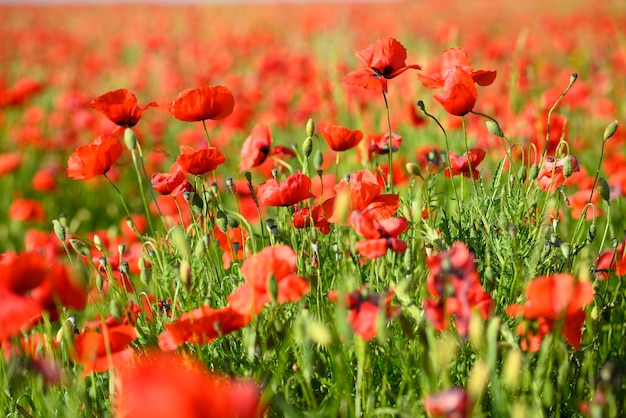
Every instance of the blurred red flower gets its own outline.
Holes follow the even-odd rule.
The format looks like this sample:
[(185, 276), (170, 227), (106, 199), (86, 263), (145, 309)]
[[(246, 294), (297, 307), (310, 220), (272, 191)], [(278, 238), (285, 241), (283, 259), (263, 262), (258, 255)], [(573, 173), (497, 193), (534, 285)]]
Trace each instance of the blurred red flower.
[(42, 203), (36, 200), (23, 198), (15, 198), (12, 202), (9, 208), (9, 219), (26, 222), (36, 222), (45, 220), (45, 211)]
[[(364, 286), (359, 289), (347, 295), (346, 296), (346, 307), (349, 311), (347, 320), (352, 326), (355, 332), (363, 338), (368, 341), (374, 338), (377, 334), (378, 317), (380, 314), (384, 315), (386, 320), (394, 319), (400, 313), (400, 307), (390, 307), (389, 305), (394, 296), (392, 289), (382, 294), (371, 293), (367, 286)], [(328, 293), (328, 297), (332, 302), (336, 303), (340, 300), (339, 293), (336, 289)]]
[(139, 107), (136, 96), (126, 89), (118, 89), (104, 94), (91, 101), (89, 105), (103, 114), (116, 125), (129, 128), (135, 126), (147, 108), (157, 106), (157, 102), (152, 102), (145, 106)]
[(158, 338), (160, 348), (164, 351), (173, 351), (180, 345), (186, 342), (197, 344), (207, 344), (220, 336), (242, 328), (250, 322), (251, 316), (245, 316), (229, 307), (214, 309), (208, 306), (202, 306), (192, 311), (185, 313), (179, 317), (176, 321), (164, 325), (166, 331), (160, 334)]
[(424, 299), (424, 313), (437, 331), (441, 331), (448, 327), (450, 317), (454, 317), (456, 328), (460, 336), (465, 337), (467, 336), (472, 309), (477, 311), (483, 319), (488, 319), (494, 305), (492, 298), (482, 289), (474, 262), (474, 256), (463, 242), (455, 242), (449, 250), (429, 256), (426, 261), (430, 271), (426, 281), (427, 289), (432, 298)]
[(184, 172), (191, 174), (200, 175), (205, 174), (214, 170), (221, 164), (225, 162), (226, 158), (217, 148), (211, 147), (198, 150), (186, 145), (180, 145), (180, 149), (181, 155), (176, 160)]
[(467, 52), (461, 48), (456, 47), (445, 50), (441, 57), (440, 72), (425, 76), (418, 73), (418, 79), (425, 87), (433, 89), (443, 88), (443, 94), (437, 94), (432, 96), (441, 103), (446, 111), (453, 115), (462, 116), (472, 110), (477, 99), (478, 95), (474, 82), (482, 86), (487, 86), (492, 84), (496, 77), (496, 71), (486, 70), (480, 70), (474, 71)]
[(240, 269), (241, 274), (246, 282), (232, 292), (228, 299), (231, 308), (243, 315), (254, 315), (260, 313), (264, 306), (272, 300), (278, 303), (293, 302), (297, 301), (309, 291), (309, 285), (305, 280), (294, 273), (297, 268), (297, 258), (294, 250), (285, 245), (278, 245), (267, 247), (245, 260)]
[[(484, 150), (480, 149), (469, 149), (469, 161), (468, 158), (468, 152), (460, 156), (449, 150), (450, 166), (452, 167), (447, 167), (444, 172), (445, 176), (449, 178), (451, 177), (450, 172), (452, 176), (461, 174), (465, 177), (473, 176), (474, 180), (479, 177), (479, 173), (477, 167), (483, 160), (486, 154)], [(470, 169), (470, 163), (471, 165), (471, 172)]]
[(19, 168), (22, 162), (22, 155), (19, 153), (2, 153), (0, 156), (0, 176), (11, 172)]
[(447, 390), (426, 396), (424, 400), (424, 408), (427, 415), (433, 418), (462, 418), (469, 417), (471, 413), (468, 402), (468, 393), (462, 388), (455, 387)]
[(136, 331), (134, 327), (130, 325), (121, 325), (113, 327), (108, 327), (102, 323), (100, 332), (96, 331), (87, 330), (76, 336), (74, 340), (75, 356), (75, 361), (83, 365), (83, 370), (82, 375), (86, 376), (94, 371), (99, 372), (108, 370), (112, 367), (116, 368), (130, 361), (133, 355), (133, 349), (128, 345), (136, 339)]
[(351, 72), (347, 75), (340, 78), (341, 82), (348, 85), (358, 86), (366, 89), (387, 92), (387, 80), (394, 78), (409, 69), (421, 69), (420, 65), (406, 65), (407, 52), (404, 46), (398, 41), (391, 37), (385, 37), (380, 39), (374, 44), (370, 45), (367, 49), (358, 51), (355, 54), (362, 64), (364, 68), (358, 71)]
[(99, 135), (91, 144), (82, 146), (76, 149), (68, 159), (68, 164), (67, 173), (70, 178), (77, 180), (88, 180), (99, 175), (106, 174), (114, 163), (120, 158), (123, 152), (123, 147), (116, 137)]
[(253, 381), (237, 381), (219, 376), (212, 373), (199, 363), (191, 359), (170, 353), (151, 352), (139, 358), (133, 365), (120, 370), (116, 384), (117, 392), (115, 409), (117, 417), (124, 418), (198, 418), (209, 417), (232, 418), (262, 418), (265, 409), (260, 398), (260, 390)]
[(296, 173), (288, 177), (283, 181), (279, 183), (273, 178), (267, 180), (259, 185), (257, 193), (258, 199), (261, 205), (268, 206), (291, 206), (309, 198), (316, 197), (310, 192), (311, 186), (311, 181), (308, 176), (304, 175), (298, 170)]
[(222, 86), (211, 86), (199, 88), (183, 90), (178, 96), (169, 106), (170, 113), (178, 120), (189, 122), (195, 122), (209, 119), (214, 120), (224, 119), (232, 113), (234, 108), (234, 97), (230, 90)]
[(363, 133), (359, 130), (353, 130), (337, 125), (332, 125), (326, 124), (321, 128), (320, 132), (328, 145), (332, 150), (338, 152), (347, 150), (353, 148), (358, 145), (363, 138)]
[(271, 152), (272, 139), (271, 132), (267, 126), (258, 124), (254, 127), (250, 135), (245, 141), (241, 150), (241, 161), (239, 166), (240, 172), (244, 171), (257, 166), (263, 163)]
[(217, 239), (219, 246), (224, 252), (222, 258), (224, 269), (230, 268), (232, 261), (243, 261), (245, 254), (245, 242), (249, 235), (246, 229), (240, 227), (228, 228), (227, 232), (222, 232), (217, 226), (214, 228), (215, 238)]
[(367, 239), (363, 241), (358, 241), (355, 245), (358, 252), (369, 259), (372, 259), (384, 256), (389, 249), (398, 252), (402, 252), (406, 251), (407, 247), (406, 243), (397, 237), (407, 229), (408, 223), (404, 217), (397, 218), (377, 219), (376, 213), (371, 211), (353, 211), (351, 218), (351, 224), (356, 232)]
[(522, 316), (527, 320), (536, 321), (537, 326), (531, 327), (537, 331), (531, 331), (528, 323), (521, 323), (517, 333), (523, 337), (521, 344), (522, 349), (530, 351), (538, 351), (544, 336), (554, 328), (555, 324), (560, 323), (560, 331), (573, 348), (579, 349), (581, 345), (582, 329), (586, 316), (583, 308), (593, 302), (593, 283), (588, 281), (582, 282), (570, 274), (566, 273), (558, 273), (533, 279), (526, 288), (526, 302), (522, 305), (516, 304), (506, 307), (506, 313), (511, 316)]

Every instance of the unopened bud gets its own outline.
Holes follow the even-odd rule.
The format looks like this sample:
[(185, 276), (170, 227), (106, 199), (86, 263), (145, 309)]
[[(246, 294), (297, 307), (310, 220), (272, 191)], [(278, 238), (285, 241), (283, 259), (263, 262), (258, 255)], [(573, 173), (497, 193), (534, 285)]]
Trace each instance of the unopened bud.
[(124, 260), (119, 265), (119, 270), (124, 276), (128, 276), (130, 272), (129, 263), (128, 261)]
[(218, 209), (216, 217), (216, 223), (218, 227), (222, 232), (226, 232), (228, 227), (228, 217), (226, 213), (220, 209)]
[(323, 155), (321, 151), (322, 150), (317, 149), (315, 153), (313, 159), (314, 166), (317, 171), (318, 171), (322, 169), (323, 161)]
[(312, 137), (315, 133), (315, 124), (313, 119), (309, 118), (306, 124), (306, 133), (308, 137)]
[(412, 162), (410, 162), (406, 164), (406, 169), (408, 173), (414, 176), (418, 177), (423, 178), (420, 169), (418, 165)]
[(491, 120), (487, 120), (486, 125), (487, 128), (490, 133), (495, 136), (500, 137), (504, 137), (504, 134), (502, 130), (497, 122)]
[(304, 155), (308, 158), (312, 153), (313, 149), (313, 138), (309, 135), (305, 140), (303, 144), (303, 151)]
[(118, 247), (118, 253), (120, 256), (121, 257), (124, 253), (126, 249), (126, 245), (124, 244), (119, 244)]
[(595, 223), (591, 224), (588, 230), (587, 236), (586, 240), (587, 238), (588, 243), (592, 243), (595, 238), (597, 233), (597, 229)]
[(52, 222), (53, 226), (53, 230), (56, 236), (61, 242), (65, 242), (66, 236), (66, 231), (65, 229), (59, 220), (55, 219)]
[(527, 174), (526, 166), (524, 165), (522, 165), (518, 171), (517, 174), (518, 181), (523, 184), (526, 179), (528, 172)]
[(271, 174), (274, 179), (277, 179), (278, 175), (278, 170), (277, 168), (273, 168), (271, 171)]
[(86, 257), (89, 255), (89, 249), (87, 245), (83, 242), (77, 239), (70, 239), (70, 244), (75, 251), (80, 255)]
[(599, 177), (597, 185), (598, 191), (601, 197), (605, 202), (609, 202), (610, 198), (610, 190), (609, 186), (607, 182), (603, 177)]
[(577, 79), (578, 78), (578, 74), (575, 72), (571, 74), (570, 79), (570, 84), (573, 84)]
[(568, 260), (571, 254), (571, 247), (569, 243), (563, 243), (562, 245), (561, 243), (560, 249), (564, 258)]
[(563, 168), (563, 174), (565, 178), (569, 178), (572, 175), (573, 171), (573, 163), (571, 158), (567, 157), (564, 161)]
[(422, 100), (418, 100), (416, 103), (417, 107), (424, 112), (426, 111), (425, 109), (425, 105), (423, 101)]
[(101, 253), (103, 253), (104, 249), (104, 244), (100, 236), (96, 234), (94, 234), (93, 239), (94, 245), (97, 250)]
[(126, 128), (124, 132), (124, 140), (126, 145), (130, 150), (134, 150), (136, 148), (137, 144), (137, 137), (135, 133), (132, 129), (128, 128)]
[(528, 175), (529, 180), (533, 180), (537, 179), (539, 171), (539, 168), (537, 164), (533, 164), (530, 168)]
[(605, 141), (612, 137), (615, 133), (617, 129), (619, 124), (617, 120), (616, 120), (612, 122), (605, 128), (604, 135), (603, 137)]

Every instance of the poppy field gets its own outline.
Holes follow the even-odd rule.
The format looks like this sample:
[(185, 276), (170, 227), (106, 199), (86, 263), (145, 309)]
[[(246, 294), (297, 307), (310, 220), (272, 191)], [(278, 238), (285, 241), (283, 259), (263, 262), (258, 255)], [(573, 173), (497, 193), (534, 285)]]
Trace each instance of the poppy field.
[(626, 6), (618, 1), (499, 2), (446, 0), (435, 4), (413, 1), (360, 3), (161, 5), (0, 5), (0, 191), (0, 411), (7, 417), (93, 416), (138, 417), (502, 417), (614, 417), (626, 415), (626, 299), (622, 283), (626, 274), (626, 135), (622, 126), (626, 110)]

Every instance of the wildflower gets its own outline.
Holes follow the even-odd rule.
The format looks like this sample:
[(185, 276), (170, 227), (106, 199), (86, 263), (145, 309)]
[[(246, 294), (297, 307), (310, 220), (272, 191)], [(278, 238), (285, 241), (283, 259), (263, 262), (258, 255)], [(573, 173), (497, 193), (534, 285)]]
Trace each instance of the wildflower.
[(191, 174), (200, 175), (205, 174), (214, 170), (226, 160), (224, 155), (214, 147), (205, 148), (198, 150), (186, 145), (180, 145), (180, 152), (181, 154), (176, 160), (182, 170), (187, 173)]
[(32, 199), (16, 198), (12, 202), (9, 208), (9, 219), (27, 222), (45, 221), (45, 215), (44, 208), (41, 202)]
[(359, 145), (357, 151), (360, 159), (363, 161), (366, 154), (368, 162), (378, 155), (385, 155), (390, 153), (388, 152), (396, 152), (402, 144), (403, 137), (393, 132), (391, 133), (391, 151), (389, 148), (389, 133), (381, 134), (368, 134), (365, 138)]
[(279, 183), (274, 179), (269, 179), (259, 185), (257, 193), (258, 199), (261, 204), (265, 206), (291, 206), (304, 200), (310, 198), (315, 197), (310, 191), (311, 185), (311, 181), (308, 176), (302, 174), (299, 170), (295, 173)]
[(151, 183), (154, 189), (161, 195), (170, 195), (175, 196), (186, 191), (194, 191), (193, 187), (186, 179), (185, 174), (180, 164), (175, 162), (170, 166), (169, 173), (154, 173), (151, 178)]
[(426, 396), (424, 400), (424, 408), (428, 416), (434, 418), (464, 418), (470, 416), (470, 412), (467, 391), (458, 387), (453, 387), (453, 388), (440, 392)]
[(305, 280), (294, 273), (297, 267), (297, 258), (294, 250), (285, 245), (278, 245), (267, 247), (245, 260), (240, 270), (245, 282), (232, 292), (228, 299), (231, 308), (243, 315), (252, 315), (260, 313), (264, 306), (273, 300), (278, 303), (293, 302), (297, 301), (309, 291), (309, 285)]
[(195, 122), (209, 119), (214, 120), (224, 119), (232, 113), (234, 108), (234, 97), (230, 90), (222, 86), (211, 86), (199, 88), (183, 90), (178, 96), (169, 106), (170, 113), (178, 120), (189, 122)]
[(265, 409), (260, 398), (260, 390), (253, 381), (236, 381), (209, 372), (204, 366), (190, 358), (170, 353), (164, 353), (153, 351), (138, 359), (134, 364), (124, 368), (118, 374), (115, 410), (118, 417), (149, 418), (168, 418), (172, 417), (189, 418), (213, 417), (234, 418), (262, 418)]
[[(370, 293), (368, 287), (364, 286), (359, 289), (347, 295), (346, 307), (349, 311), (348, 320), (355, 332), (363, 338), (368, 341), (374, 338), (377, 334), (378, 316), (382, 313), (387, 320), (395, 318), (400, 312), (400, 307), (390, 307), (389, 305), (394, 296), (392, 289), (382, 294)], [(337, 303), (339, 296), (338, 291), (334, 290), (328, 293), (328, 297), (332, 302)]]
[(405, 242), (397, 238), (402, 233), (407, 229), (408, 223), (406, 219), (402, 217), (398, 218), (378, 219), (373, 211), (353, 211), (351, 218), (351, 224), (356, 232), (366, 238), (364, 241), (358, 241), (356, 244), (356, 250), (362, 255), (370, 259), (377, 258), (385, 255), (388, 249), (398, 252), (404, 252), (408, 248)]
[(221, 231), (217, 226), (214, 229), (214, 233), (220, 247), (224, 252), (222, 256), (223, 265), (225, 269), (229, 269), (233, 261), (242, 261), (245, 255), (244, 249), (245, 247), (245, 242), (249, 235), (246, 230), (238, 226), (234, 228), (230, 228), (225, 232)]
[(555, 157), (551, 156), (546, 157), (543, 167), (538, 176), (537, 181), (539, 188), (549, 193), (554, 193), (565, 181), (565, 176), (563, 172), (566, 162), (565, 164), (566, 159), (570, 159), (572, 166), (572, 171), (577, 172), (581, 170), (576, 157), (571, 155), (557, 160)]
[(262, 164), (267, 158), (271, 151), (272, 137), (269, 128), (264, 125), (256, 125), (253, 129), (250, 135), (244, 142), (241, 152), (241, 161), (239, 166), (240, 172), (244, 171)]
[(103, 114), (110, 120), (117, 125), (121, 127), (126, 127), (130, 128), (136, 125), (147, 108), (157, 106), (157, 102), (152, 102), (145, 106), (141, 107), (139, 106), (135, 95), (126, 89), (118, 89), (104, 94), (91, 101), (89, 105)]
[(182, 315), (174, 322), (164, 325), (166, 331), (158, 336), (159, 346), (163, 351), (173, 351), (180, 345), (186, 342), (197, 344), (206, 344), (212, 341), (219, 336), (229, 333), (242, 328), (250, 322), (251, 316), (245, 316), (229, 307), (214, 309), (208, 306), (202, 306)]
[(360, 70), (352, 72), (347, 75), (340, 78), (340, 80), (343, 84), (358, 86), (370, 90), (375, 90), (387, 92), (387, 80), (394, 78), (409, 69), (421, 69), (420, 65), (406, 65), (407, 52), (404, 46), (398, 41), (391, 37), (385, 37), (380, 39), (374, 44), (370, 45), (367, 49), (358, 51), (355, 53), (357, 57), (362, 63), (364, 68)]
[(448, 325), (449, 318), (454, 317), (457, 330), (462, 337), (466, 337), (472, 310), (476, 310), (483, 319), (487, 319), (493, 307), (493, 299), (483, 290), (479, 281), (474, 262), (474, 256), (469, 251), (465, 244), (461, 242), (455, 242), (449, 250), (427, 257), (427, 263), (430, 271), (426, 282), (428, 291), (432, 297), (424, 301), (424, 309), (427, 317), (438, 331), (444, 330)]
[(75, 361), (83, 365), (83, 377), (95, 371), (99, 372), (108, 370), (112, 367), (118, 367), (123, 364), (129, 362), (133, 355), (133, 349), (128, 345), (136, 339), (136, 331), (134, 327), (130, 325), (121, 325), (113, 327), (109, 327), (102, 325), (99, 332), (95, 330), (87, 330), (75, 337), (74, 341), (75, 355)]
[(0, 154), (0, 176), (14, 171), (19, 168), (22, 162), (22, 154), (15, 152), (17, 153), (4, 153)]
[(96, 138), (93, 143), (77, 148), (68, 159), (67, 175), (74, 180), (88, 180), (99, 175), (106, 174), (114, 163), (119, 159), (123, 151), (122, 145), (115, 136), (105, 136), (101, 135)]
[(626, 237), (614, 248), (608, 249), (601, 252), (598, 257), (595, 264), (595, 271), (600, 280), (607, 280), (612, 272), (615, 272), (618, 276), (622, 276), (626, 274)]
[(462, 116), (471, 111), (473, 108), (478, 96), (475, 84), (476, 83), (482, 86), (487, 86), (492, 84), (496, 77), (496, 71), (492, 71), (480, 70), (474, 71), (467, 52), (461, 48), (455, 47), (444, 51), (441, 58), (440, 72), (425, 76), (418, 73), (418, 79), (425, 87), (433, 89), (443, 88), (443, 93), (432, 96), (440, 102), (446, 111), (453, 115)]
[[(470, 177), (470, 174), (474, 179), (478, 178), (479, 174), (477, 167), (483, 160), (486, 154), (484, 150), (480, 149), (469, 149), (469, 161), (468, 158), (468, 152), (460, 156), (449, 150), (450, 167), (446, 168), (444, 172), (445, 176), (448, 177), (461, 174), (465, 177)], [(471, 173), (470, 170), (470, 163), (471, 165)]]
[(295, 228), (304, 228), (310, 226), (312, 222), (315, 228), (324, 234), (330, 233), (330, 225), (327, 219), (323, 215), (323, 209), (321, 205), (315, 205), (310, 208), (297, 208), (292, 215), (292, 221)]
[(558, 324), (559, 330), (574, 349), (580, 348), (582, 336), (582, 329), (586, 316), (583, 308), (593, 301), (593, 286), (591, 282), (580, 282), (573, 275), (566, 273), (558, 273), (533, 279), (526, 288), (526, 302), (522, 305), (516, 304), (508, 306), (505, 312), (511, 316), (523, 316), (528, 322), (519, 324), (518, 334), (524, 337), (520, 346), (525, 350), (534, 351), (539, 350), (543, 337)]
[(341, 152), (353, 148), (358, 145), (363, 138), (363, 133), (359, 130), (353, 130), (337, 125), (324, 125), (320, 131), (321, 134), (330, 148), (334, 151)]

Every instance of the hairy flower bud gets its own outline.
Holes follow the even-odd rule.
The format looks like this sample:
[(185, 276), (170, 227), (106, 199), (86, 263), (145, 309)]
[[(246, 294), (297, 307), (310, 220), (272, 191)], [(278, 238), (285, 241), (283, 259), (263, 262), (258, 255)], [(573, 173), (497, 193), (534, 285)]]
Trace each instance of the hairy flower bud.
[(313, 119), (309, 118), (306, 124), (306, 133), (308, 137), (312, 137), (315, 133), (315, 124)]
[(501, 128), (497, 122), (491, 120), (487, 120), (486, 122), (486, 126), (489, 132), (493, 135), (499, 137), (504, 137), (504, 134)]
[(128, 128), (126, 128), (124, 132), (124, 140), (126, 145), (130, 150), (134, 150), (136, 148), (137, 144), (137, 137), (135, 133), (132, 129)]
[(305, 140), (303, 144), (303, 152), (305, 156), (307, 158), (312, 154), (313, 150), (313, 138), (309, 135)]
[(617, 129), (619, 124), (617, 120), (616, 120), (612, 122), (605, 128), (604, 135), (603, 134), (604, 141), (605, 141), (612, 137), (615, 133)]
[(599, 177), (597, 185), (598, 191), (601, 197), (605, 202), (609, 202), (610, 198), (610, 190), (609, 186), (607, 182), (603, 177)]
[(65, 242), (66, 236), (66, 231), (65, 229), (59, 220), (55, 219), (52, 222), (53, 226), (53, 230), (56, 236), (61, 242)]

